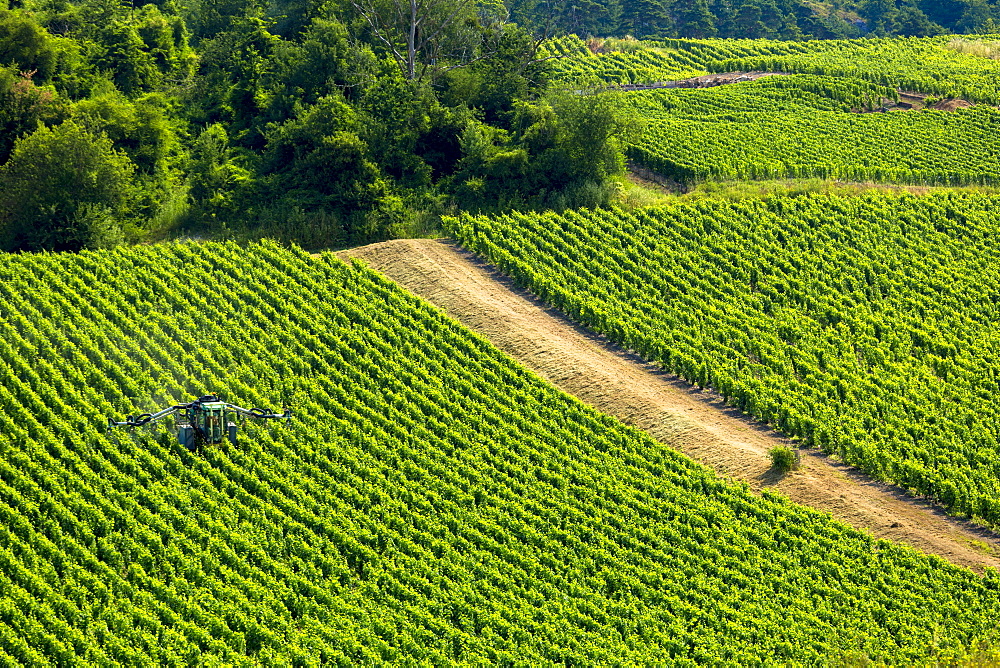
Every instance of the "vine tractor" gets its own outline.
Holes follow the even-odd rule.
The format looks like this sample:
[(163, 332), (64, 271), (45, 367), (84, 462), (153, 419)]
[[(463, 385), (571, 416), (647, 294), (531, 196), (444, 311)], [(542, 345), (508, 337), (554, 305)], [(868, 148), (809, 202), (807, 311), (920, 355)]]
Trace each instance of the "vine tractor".
[(168, 407), (152, 414), (148, 413), (127, 417), (125, 421), (108, 420), (108, 429), (109, 433), (116, 427), (125, 427), (134, 428), (153, 423), (173, 414), (178, 414), (177, 439), (180, 444), (193, 451), (198, 450), (204, 445), (219, 444), (227, 437), (234, 445), (236, 441), (237, 424), (231, 420), (237, 417), (264, 420), (289, 420), (293, 417), (290, 408), (285, 405), (283, 413), (279, 414), (260, 408), (247, 409), (222, 401), (216, 393), (201, 397), (187, 404), (180, 404)]

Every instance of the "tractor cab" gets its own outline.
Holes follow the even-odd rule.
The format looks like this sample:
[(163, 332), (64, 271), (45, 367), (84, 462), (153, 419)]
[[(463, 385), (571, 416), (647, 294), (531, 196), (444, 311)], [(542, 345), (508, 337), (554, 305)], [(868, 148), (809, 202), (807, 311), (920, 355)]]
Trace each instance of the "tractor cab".
[(217, 395), (206, 395), (191, 403), (187, 410), (187, 424), (179, 424), (178, 441), (188, 449), (195, 450), (199, 444), (203, 445), (220, 444), (226, 436), (235, 446), (236, 440), (237, 425), (229, 420), (228, 404), (220, 400)]

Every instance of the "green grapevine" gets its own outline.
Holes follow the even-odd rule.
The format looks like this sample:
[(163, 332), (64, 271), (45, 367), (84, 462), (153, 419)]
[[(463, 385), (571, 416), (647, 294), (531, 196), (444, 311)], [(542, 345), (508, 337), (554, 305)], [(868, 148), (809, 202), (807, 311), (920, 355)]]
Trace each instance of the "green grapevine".
[(985, 105), (951, 112), (931, 111), (857, 114), (851, 110), (877, 107), (883, 99), (896, 97), (896, 91), (864, 82), (808, 75), (790, 77), (771, 77), (748, 83), (698, 90), (661, 90), (620, 94), (622, 106), (633, 110), (646, 121), (645, 129), (629, 148), (630, 158), (665, 176), (681, 182), (709, 180), (819, 177), (860, 181), (946, 185), (1000, 184), (1000, 112)]
[(542, 57), (548, 57), (549, 75), (555, 80), (564, 84), (587, 86), (596, 83), (625, 84), (637, 84), (679, 80), (707, 74), (707, 70), (686, 52), (676, 49), (648, 48), (633, 52), (592, 53), (576, 35), (566, 36), (545, 42)]
[[(891, 88), (996, 105), (1000, 104), (1000, 61), (950, 49), (951, 36), (928, 38), (867, 38), (855, 40), (822, 40), (800, 41), (711, 39), (704, 40), (678, 39), (642, 43), (644, 48), (627, 53), (592, 54), (578, 37), (570, 36), (547, 42), (547, 55), (562, 56), (552, 61), (555, 79), (571, 82), (589, 74), (608, 83), (623, 84), (676, 80), (710, 72), (763, 71), (821, 75), (863, 80)], [(997, 37), (982, 36), (987, 42)]]
[(953, 194), (916, 197), (874, 193), (858, 198), (809, 197), (728, 203), (708, 201), (629, 213), (608, 211), (452, 219), (448, 224), (460, 240), (551, 303), (596, 330), (700, 386), (711, 386), (734, 404), (785, 433), (837, 455), (874, 476), (935, 499), (954, 512), (1000, 524), (1000, 388), (997, 371), (1000, 367), (1000, 254), (994, 241), (1000, 230), (1000, 197), (983, 195)]
[[(721, 479), (683, 456), (543, 383), (479, 337), (366, 268), (271, 245), (175, 244), (90, 253), (4, 256), (0, 267), (0, 662), (18, 664), (288, 665), (293, 664), (710, 664), (816, 663), (840, 656), (909, 663), (943, 649), (961, 648), (996, 627), (1000, 580), (992, 571), (985, 577), (860, 533), (824, 515)], [(102, 426), (107, 415), (152, 409), (210, 390), (252, 405), (290, 399), (296, 416), (289, 428), (248, 425), (237, 441), (193, 456), (162, 429), (109, 437)]]

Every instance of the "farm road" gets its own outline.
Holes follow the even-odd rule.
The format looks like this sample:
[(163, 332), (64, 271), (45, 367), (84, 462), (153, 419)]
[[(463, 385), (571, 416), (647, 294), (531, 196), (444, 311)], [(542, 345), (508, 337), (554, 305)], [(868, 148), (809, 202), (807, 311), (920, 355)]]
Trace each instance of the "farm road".
[(811, 449), (801, 449), (802, 469), (782, 477), (770, 469), (769, 449), (777, 444), (796, 445), (724, 403), (714, 393), (702, 391), (581, 327), (525, 291), (475, 255), (446, 240), (396, 240), (338, 252), (341, 258), (357, 257), (412, 292), (432, 302), (555, 385), (597, 409), (641, 429), (726, 476), (746, 481), (753, 489), (773, 488), (799, 503), (816, 508), (877, 537), (899, 542), (981, 572), (984, 566), (1000, 567), (1000, 537), (968, 522), (949, 517), (939, 509), (905, 494), (902, 490), (878, 482)]

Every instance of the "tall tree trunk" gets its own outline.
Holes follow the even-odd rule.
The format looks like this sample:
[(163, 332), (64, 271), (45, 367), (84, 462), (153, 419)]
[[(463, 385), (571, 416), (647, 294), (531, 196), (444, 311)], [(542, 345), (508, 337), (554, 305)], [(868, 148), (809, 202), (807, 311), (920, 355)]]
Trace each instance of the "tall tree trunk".
[(417, 0), (410, 0), (410, 22), (408, 38), (408, 78), (412, 81), (416, 76), (416, 42), (418, 18), (417, 15)]

